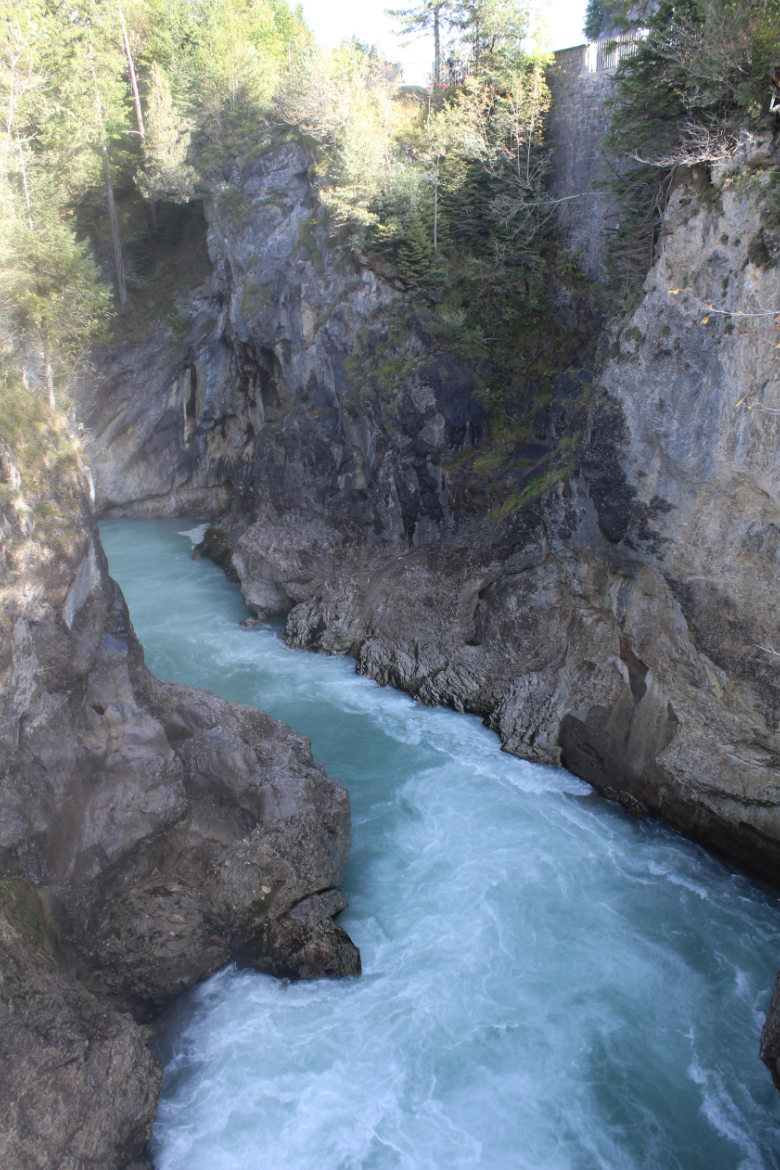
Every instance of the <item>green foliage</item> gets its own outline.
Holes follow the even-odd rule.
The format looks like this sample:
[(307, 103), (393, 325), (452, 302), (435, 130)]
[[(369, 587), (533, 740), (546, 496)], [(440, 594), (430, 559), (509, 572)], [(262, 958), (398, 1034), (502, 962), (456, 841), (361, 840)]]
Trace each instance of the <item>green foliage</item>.
[(583, 27), (583, 32), (588, 41), (595, 41), (601, 36), (601, 30), (605, 23), (605, 19), (606, 15), (603, 0), (588, 0), (585, 15)]
[[(405, 13), (410, 21), (436, 19), (452, 39), (446, 50), (472, 62), (465, 84), (425, 94), (401, 86), (397, 69), (376, 50), (353, 41), (332, 50), (315, 45), (301, 15), (284, 0), (128, 0), (123, 9), (128, 38), (126, 47), (114, 2), (90, 0), (65, 8), (51, 0), (28, 0), (20, 20), (8, 10), (4, 36), (23, 67), (0, 67), (6, 136), (0, 187), (7, 228), (2, 230), (3, 312), (18, 360), (34, 373), (49, 350), (54, 379), (64, 388), (77, 359), (106, 329), (111, 299), (99, 273), (112, 254), (107, 182), (117, 190), (113, 253), (124, 257), (129, 304), (112, 326), (114, 340), (147, 331), (166, 311), (174, 328), (180, 327), (171, 303), (177, 288), (199, 283), (209, 270), (199, 197), (208, 189), (226, 222), (240, 232), (251, 214), (224, 164), (254, 159), (276, 142), (300, 140), (316, 159), (310, 176), (325, 214), (299, 224), (299, 241), (319, 272), (328, 231), (404, 289), (397, 314), (423, 313), (431, 339), (469, 360), (480, 373), (484, 401), (499, 410), (528, 383), (542, 388), (583, 343), (579, 328), (565, 329), (547, 302), (550, 272), (568, 262), (555, 240), (545, 181), (548, 162), (543, 130), (550, 97), (543, 77), (548, 58), (536, 43), (533, 19), (521, 0), (454, 0), (442, 5), (423, 0)], [(245, 310), (260, 312), (265, 290), (247, 285)], [(137, 116), (130, 83), (131, 63), (139, 80), (141, 117)]]
[(776, 267), (776, 261), (769, 249), (763, 227), (756, 234), (750, 242), (748, 246), (748, 258), (751, 263), (762, 269), (768, 269)]
[(400, 88), (393, 69), (376, 54), (352, 43), (333, 53), (318, 49), (300, 57), (281, 95), (279, 110), (288, 121), (300, 124), (322, 143), (317, 170), (323, 200), (342, 241), (348, 241), (384, 275), (402, 284), (406, 295), (397, 308), (399, 323), (411, 308), (426, 308), (426, 328), (441, 345), (484, 368), (483, 395), (487, 404), (500, 406), (521, 380), (555, 370), (560, 356), (566, 366), (582, 340), (576, 330), (568, 335), (547, 301), (550, 271), (564, 259), (556, 242), (545, 181), (549, 161), (543, 134), (550, 96), (545, 81), (546, 54), (522, 44), (529, 27), (526, 11), (514, 3), (446, 9), (479, 33), (480, 59), (462, 87), (422, 97)]
[(43, 347), (52, 365), (52, 377), (61, 379), (66, 384), (73, 369), (88, 347), (104, 333), (110, 310), (110, 292), (101, 282), (97, 266), (83, 244), (77, 241), (69, 225), (60, 221), (56, 197), (50, 193), (45, 177), (39, 177), (28, 215), (23, 211), (5, 223), (6, 258), (0, 302), (0, 314), (13, 338), (29, 351), (39, 345)]
[(397, 255), (397, 267), (400, 274), (408, 288), (413, 289), (423, 288), (430, 284), (433, 258), (433, 247), (430, 233), (419, 214), (409, 217), (398, 246)]
[(537, 474), (521, 492), (511, 494), (499, 505), (488, 514), (487, 520), (498, 521), (505, 519), (524, 505), (547, 490), (566, 480), (572, 472), (572, 467), (568, 465), (554, 469), (547, 469)]
[(67, 507), (52, 509), (59, 514), (63, 526), (67, 521), (66, 511), (78, 504), (79, 490), (74, 473), (78, 471), (78, 455), (68, 435), (64, 417), (48, 408), (41, 397), (25, 386), (7, 363), (0, 363), (0, 448), (7, 452), (19, 476), (18, 487), (12, 483), (0, 481), (0, 509), (11, 502), (21, 511), (32, 513), (36, 520), (45, 519), (46, 501), (57, 500)]
[(187, 158), (190, 136), (185, 121), (174, 106), (170, 84), (156, 60), (151, 65), (145, 122), (146, 142), (144, 165), (136, 177), (138, 188), (146, 199), (157, 201), (187, 202), (192, 197), (196, 175)]
[(589, 41), (594, 41), (612, 34), (623, 34), (634, 28), (645, 26), (655, 5), (652, 0), (597, 0), (588, 0), (585, 15), (583, 31)]
[(620, 216), (620, 226), (609, 246), (608, 261), (616, 287), (626, 294), (644, 277), (654, 258), (666, 202), (676, 174), (681, 168), (706, 167), (736, 151), (740, 129), (756, 125), (767, 111), (771, 96), (770, 70), (780, 59), (780, 0), (662, 0), (648, 18), (649, 36), (639, 41), (636, 54), (622, 59), (615, 75), (611, 131), (605, 144), (616, 158), (635, 161), (624, 166), (610, 183)]

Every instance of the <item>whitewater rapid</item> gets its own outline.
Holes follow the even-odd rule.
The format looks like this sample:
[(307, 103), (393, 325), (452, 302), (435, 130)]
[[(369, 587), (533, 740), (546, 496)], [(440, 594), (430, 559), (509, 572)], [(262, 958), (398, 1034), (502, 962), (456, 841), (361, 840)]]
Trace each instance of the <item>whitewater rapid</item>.
[(780, 1101), (756, 1050), (780, 954), (780, 901), (777, 894), (653, 821), (634, 821), (567, 772), (524, 763), (500, 752), (497, 738), (472, 717), (422, 705), (355, 674), (353, 661), (288, 650), (273, 627), (241, 629), (246, 612), (238, 590), (213, 564), (190, 560), (200, 530), (180, 520), (104, 522), (102, 538), (153, 673), (262, 707), (312, 739), (314, 756), (351, 791), (354, 841), (343, 886), (351, 907), (338, 919), (361, 949), (364, 975), (355, 980), (290, 984), (231, 966), (184, 996), (158, 1023), (157, 1047), (167, 1074), (151, 1147), (156, 1170), (471, 1170), (712, 1170), (780, 1167)]

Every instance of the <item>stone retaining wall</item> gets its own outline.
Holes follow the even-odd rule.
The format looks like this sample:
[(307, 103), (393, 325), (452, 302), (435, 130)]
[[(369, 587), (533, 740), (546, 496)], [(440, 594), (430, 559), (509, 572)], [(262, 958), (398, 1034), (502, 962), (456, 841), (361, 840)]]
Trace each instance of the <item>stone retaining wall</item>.
[(598, 184), (609, 176), (610, 164), (602, 149), (602, 141), (610, 122), (605, 103), (610, 93), (612, 76), (619, 59), (632, 51), (635, 42), (628, 38), (606, 38), (595, 42), (557, 51), (548, 75), (552, 96), (550, 136), (554, 146), (552, 197), (563, 201), (558, 208), (559, 219), (567, 244), (580, 255), (585, 272), (594, 280), (603, 274), (603, 256), (606, 233), (617, 226), (617, 217), (609, 194), (598, 189)]

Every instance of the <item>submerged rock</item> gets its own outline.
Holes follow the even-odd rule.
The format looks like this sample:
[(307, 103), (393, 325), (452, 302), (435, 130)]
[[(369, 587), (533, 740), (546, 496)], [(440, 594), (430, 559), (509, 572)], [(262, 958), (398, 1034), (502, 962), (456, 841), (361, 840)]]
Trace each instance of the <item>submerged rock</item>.
[(347, 905), (338, 888), (349, 843), (349, 795), (312, 760), (309, 742), (260, 710), (225, 702), (208, 693), (158, 681), (147, 670), (120, 589), (112, 580), (87, 506), (72, 509), (56, 538), (37, 536), (11, 514), (3, 547), (0, 665), (3, 687), (0, 789), (0, 1050), (3, 1060), (0, 1160), (8, 1168), (121, 1167), (141, 1155), (150, 1135), (162, 1078), (161, 1066), (146, 1045), (152, 1030), (141, 1026), (171, 999), (233, 958), (295, 979), (360, 973), (359, 951), (331, 919)]
[(769, 1069), (775, 1086), (780, 1094), (780, 973), (778, 973), (769, 1009), (762, 1033), (760, 1045), (760, 1056)]

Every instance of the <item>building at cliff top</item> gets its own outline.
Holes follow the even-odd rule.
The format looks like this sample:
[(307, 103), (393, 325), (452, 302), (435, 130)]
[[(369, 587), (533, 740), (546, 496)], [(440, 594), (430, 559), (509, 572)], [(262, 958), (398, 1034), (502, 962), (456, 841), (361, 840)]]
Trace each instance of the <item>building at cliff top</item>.
[(637, 40), (635, 35), (624, 37), (611, 37), (554, 52), (554, 64), (547, 74), (552, 96), (549, 134), (554, 147), (553, 158), (552, 198), (562, 201), (558, 208), (559, 223), (567, 246), (580, 255), (584, 271), (594, 280), (602, 274), (605, 239), (608, 232), (615, 229), (618, 221), (610, 194), (599, 187), (610, 174), (610, 163), (604, 153), (602, 143), (609, 126), (609, 115), (606, 104), (615, 70), (620, 60), (636, 51)]

